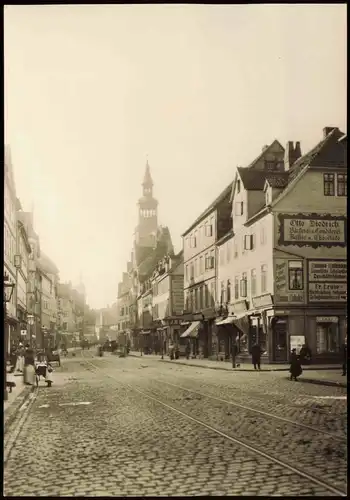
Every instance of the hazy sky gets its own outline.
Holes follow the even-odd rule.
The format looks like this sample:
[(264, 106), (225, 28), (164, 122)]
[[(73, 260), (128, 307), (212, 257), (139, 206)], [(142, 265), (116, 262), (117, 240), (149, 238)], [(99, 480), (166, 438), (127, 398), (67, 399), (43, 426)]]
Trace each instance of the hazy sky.
[(284, 145), (287, 140), (301, 140), (303, 153), (320, 140), (323, 127), (334, 125), (346, 130), (346, 5), (341, 5), (163, 5), (113, 5), (5, 6), (5, 119), (6, 141), (11, 147), (18, 195), (26, 211), (35, 205), (35, 224), (43, 249), (59, 266), (61, 279), (76, 282), (82, 272), (90, 305), (101, 308), (116, 301), (117, 287), (131, 250), (133, 234), (137, 221), (136, 201), (140, 195), (147, 153), (158, 199), (160, 224), (169, 225), (176, 251), (181, 249), (181, 234), (233, 178), (236, 165), (244, 166), (260, 153), (262, 146), (277, 138)]

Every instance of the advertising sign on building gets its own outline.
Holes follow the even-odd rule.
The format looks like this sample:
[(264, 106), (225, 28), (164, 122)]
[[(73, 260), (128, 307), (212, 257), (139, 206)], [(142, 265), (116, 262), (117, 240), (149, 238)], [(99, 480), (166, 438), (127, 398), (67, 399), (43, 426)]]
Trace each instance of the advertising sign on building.
[(308, 263), (309, 280), (313, 282), (333, 282), (337, 281), (342, 282), (347, 282), (347, 260), (323, 260), (319, 259), (317, 260), (309, 260)]
[(308, 261), (308, 296), (309, 302), (317, 303), (318, 302), (337, 302), (344, 303), (347, 299), (347, 260), (314, 259)]
[(313, 283), (309, 282), (309, 302), (328, 302), (343, 303), (347, 301), (347, 283)]
[(289, 290), (288, 263), (288, 259), (275, 259), (274, 264), (274, 303), (276, 304), (280, 303), (293, 304), (299, 304), (304, 302), (304, 290)]
[(298, 214), (294, 215), (286, 214), (279, 214), (279, 245), (309, 246), (316, 248), (320, 246), (346, 246), (347, 237), (346, 232), (346, 218), (339, 216), (311, 214), (310, 215)]

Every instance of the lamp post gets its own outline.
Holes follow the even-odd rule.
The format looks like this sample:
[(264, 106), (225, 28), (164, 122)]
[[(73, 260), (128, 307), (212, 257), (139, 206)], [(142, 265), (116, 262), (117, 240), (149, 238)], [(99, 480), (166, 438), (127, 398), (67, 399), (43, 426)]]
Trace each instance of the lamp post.
[(29, 341), (30, 345), (30, 348), (32, 348), (32, 327), (34, 324), (34, 316), (32, 315), (27, 315), (27, 322), (29, 326), (29, 335), (30, 339)]
[(7, 362), (8, 340), (8, 333), (6, 329), (7, 321), (7, 308), (6, 304), (11, 301), (12, 296), (15, 284), (8, 281), (8, 276), (4, 276), (4, 324), (5, 328), (4, 337), (4, 391), (4, 401), (8, 400), (7, 387)]

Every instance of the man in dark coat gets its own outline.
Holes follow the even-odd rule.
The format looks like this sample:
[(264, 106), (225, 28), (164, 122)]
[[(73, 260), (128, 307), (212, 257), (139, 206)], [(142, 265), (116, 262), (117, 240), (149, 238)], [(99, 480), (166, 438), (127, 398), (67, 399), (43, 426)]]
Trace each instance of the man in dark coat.
[(236, 358), (238, 354), (238, 347), (236, 341), (236, 339), (234, 339), (232, 343), (231, 349), (232, 367), (235, 368), (236, 368)]
[(293, 380), (297, 381), (297, 377), (301, 375), (302, 373), (302, 369), (300, 359), (296, 352), (296, 349), (294, 348), (291, 353), (290, 360), (290, 380), (295, 379)]
[(347, 370), (347, 334), (345, 337), (344, 343), (342, 347), (342, 355), (343, 359), (342, 370), (342, 376), (346, 376)]
[(256, 343), (252, 346), (251, 350), (252, 358), (252, 363), (254, 367), (255, 371), (256, 369), (260, 370), (261, 358), (262, 351), (260, 345)]

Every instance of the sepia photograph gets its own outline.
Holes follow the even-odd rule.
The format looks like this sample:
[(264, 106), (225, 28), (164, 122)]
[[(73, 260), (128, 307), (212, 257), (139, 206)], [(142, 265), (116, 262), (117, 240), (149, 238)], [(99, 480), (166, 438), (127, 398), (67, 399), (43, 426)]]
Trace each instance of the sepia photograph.
[(4, 190), (3, 277), (4, 424), (3, 497), (241, 497), (347, 497), (347, 3), (281, 4), (111, 4), (52, 4), (4, 5)]

